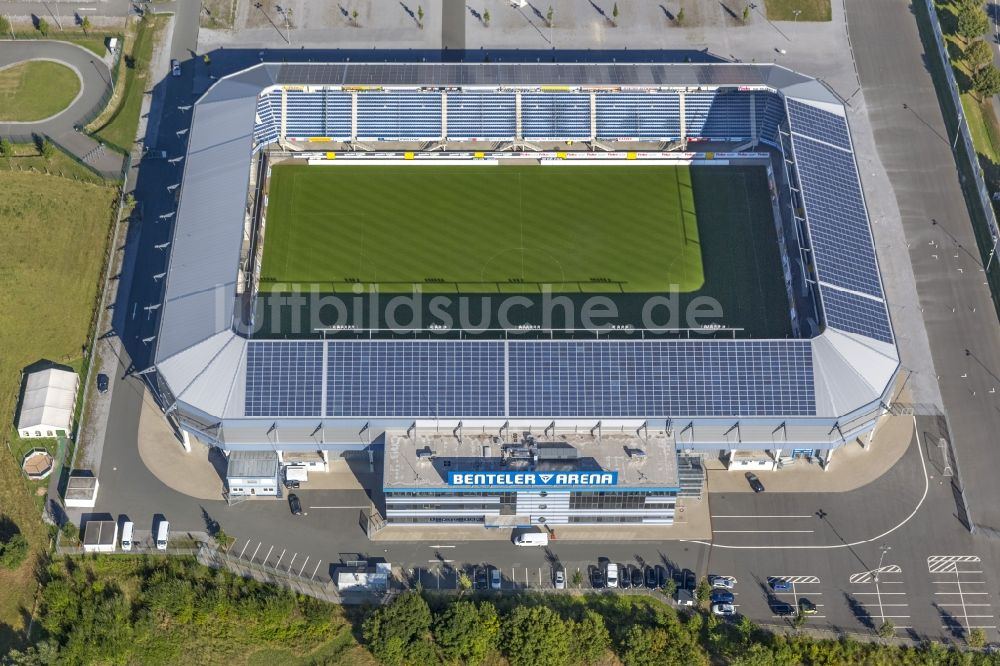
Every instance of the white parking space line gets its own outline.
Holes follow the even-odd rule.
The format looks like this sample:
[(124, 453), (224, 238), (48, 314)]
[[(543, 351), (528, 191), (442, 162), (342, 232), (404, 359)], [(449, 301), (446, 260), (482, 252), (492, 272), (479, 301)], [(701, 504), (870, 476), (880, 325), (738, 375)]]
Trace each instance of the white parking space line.
[(905, 581), (899, 580), (903, 571), (899, 565), (889, 564), (878, 569), (852, 574), (849, 578), (849, 583), (862, 589), (849, 591), (858, 607), (854, 611), (858, 620), (866, 624), (873, 621), (883, 623), (891, 621), (896, 630), (909, 629), (907, 625), (896, 624), (898, 620), (911, 618), (908, 612), (909, 605), (905, 591), (884, 591), (883, 586), (891, 584), (901, 584)]
[(945, 629), (967, 631), (973, 629), (995, 629), (996, 626), (988, 623), (996, 617), (992, 612), (992, 603), (988, 601), (990, 593), (979, 588), (988, 582), (982, 578), (981, 559), (974, 555), (942, 555), (927, 557), (928, 573), (938, 575), (930, 580), (932, 585), (939, 586), (934, 595), (943, 598), (941, 602), (935, 601), (934, 605), (938, 608)]
[(816, 517), (812, 515), (712, 515), (711, 518), (716, 519), (722, 519), (726, 518), (737, 519), (745, 519), (749, 518), (756, 519), (787, 519), (810, 518)]
[(769, 534), (784, 533), (802, 534), (805, 533), (814, 533), (814, 530), (713, 530), (713, 533), (718, 534), (745, 533)]

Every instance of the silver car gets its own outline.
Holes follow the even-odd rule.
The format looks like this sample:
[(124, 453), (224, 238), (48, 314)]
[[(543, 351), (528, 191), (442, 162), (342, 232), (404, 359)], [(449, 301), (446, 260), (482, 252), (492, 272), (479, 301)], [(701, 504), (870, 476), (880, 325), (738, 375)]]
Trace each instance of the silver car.
[(555, 570), (554, 577), (554, 585), (555, 589), (565, 589), (565, 572), (563, 568), (559, 568)]
[(496, 590), (501, 590), (501, 574), (500, 570), (496, 568), (492, 568), (490, 572), (490, 585), (491, 589)]
[(733, 590), (735, 586), (735, 580), (731, 577), (727, 576), (715, 575), (713, 576), (709, 576), (708, 581), (710, 585), (714, 588), (720, 589)]

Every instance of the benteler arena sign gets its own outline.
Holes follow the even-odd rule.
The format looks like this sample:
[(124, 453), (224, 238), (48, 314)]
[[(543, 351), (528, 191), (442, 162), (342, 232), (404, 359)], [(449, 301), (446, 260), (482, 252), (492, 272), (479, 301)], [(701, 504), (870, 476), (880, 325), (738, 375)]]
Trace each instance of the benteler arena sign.
[(484, 486), (493, 487), (582, 486), (593, 487), (617, 485), (617, 472), (544, 473), (536, 472), (453, 472), (448, 473), (448, 485), (453, 486)]

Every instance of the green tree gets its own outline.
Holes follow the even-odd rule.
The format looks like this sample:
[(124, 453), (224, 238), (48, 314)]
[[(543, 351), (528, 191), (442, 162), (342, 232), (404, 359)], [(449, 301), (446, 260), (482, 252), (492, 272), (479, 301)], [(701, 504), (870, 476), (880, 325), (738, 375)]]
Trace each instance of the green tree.
[(568, 625), (550, 608), (543, 606), (526, 607), (518, 606), (503, 622), (503, 647), (511, 666), (561, 666), (569, 663), (571, 637)]
[(979, 628), (974, 628), (968, 633), (967, 642), (969, 646), (975, 649), (980, 649), (986, 645), (986, 636), (984, 631)]
[(493, 603), (485, 602), (478, 606), (470, 601), (458, 601), (452, 603), (438, 617), (434, 626), (434, 635), (436, 642), (444, 656), (450, 660), (461, 660), (470, 665), (478, 664), (493, 650), (497, 648), (500, 632), (500, 620)]
[(799, 628), (805, 625), (808, 616), (800, 611), (796, 613), (792, 623), (795, 628)]
[(675, 17), (675, 21), (677, 25), (682, 25), (684, 20), (684, 9), (680, 8), (677, 13)]
[(668, 636), (666, 632), (659, 628), (649, 627), (633, 624), (628, 630), (623, 641), (624, 651), (621, 656), (625, 666), (656, 666), (669, 663), (666, 657)]
[(376, 659), (388, 666), (400, 666), (405, 663), (410, 663), (411, 652), (419, 652), (422, 648), (413, 644), (424, 642), (431, 625), (431, 612), (426, 602), (418, 592), (408, 591), (399, 596), (391, 605), (380, 608), (365, 620), (362, 627), (362, 633), (368, 648)]
[(756, 626), (750, 618), (744, 615), (742, 616), (737, 624), (737, 630), (744, 645), (750, 645)]
[(578, 568), (572, 576), (572, 583), (575, 587), (580, 588), (583, 582), (583, 573)]
[(466, 592), (472, 588), (472, 581), (466, 572), (460, 572), (457, 577), (457, 586), (462, 592)]
[(8, 34), (12, 34), (12, 29), (10, 21), (4, 16), (0, 15), (0, 34), (6, 35)]
[(354, 24), (357, 26), (359, 25), (358, 20), (359, 13), (355, 8), (351, 13), (351, 17)]
[(42, 156), (46, 160), (51, 160), (55, 153), (55, 148), (51, 141), (47, 139), (43, 139), (39, 145), (39, 150)]
[(604, 619), (600, 614), (592, 610), (586, 610), (580, 620), (572, 623), (570, 628), (571, 638), (571, 664), (590, 664), (596, 662), (604, 657), (611, 644), (611, 638)]
[(984, 99), (1000, 93), (1000, 72), (995, 65), (990, 65), (980, 70), (973, 76), (972, 85), (974, 91), (978, 94), (981, 99)]
[(677, 585), (675, 580), (673, 580), (673, 576), (667, 579), (667, 580), (665, 585), (663, 589), (663, 594), (669, 598), (672, 598), (676, 594), (677, 590)]
[(418, 27), (423, 28), (424, 11), (421, 5), (418, 5), (417, 11)]
[[(216, 543), (221, 549), (228, 549), (236, 539), (222, 530), (220, 527), (213, 536)], [(135, 203), (134, 195), (129, 192), (126, 196), (125, 208), (130, 210), (134, 207)]]
[(617, 20), (619, 17), (619, 9), (617, 3), (618, 2), (615, 2), (612, 9), (612, 18), (614, 23), (617, 24)]
[(81, 27), (86, 34), (88, 33), (92, 26), (91, 22), (88, 16), (84, 16), (81, 22)]
[(696, 599), (701, 604), (707, 603), (711, 596), (712, 588), (704, 576), (699, 582), (696, 591)]
[(750, 9), (749, 5), (748, 5), (744, 7), (742, 14), (742, 19), (743, 23), (747, 23), (750, 17)]
[(24, 535), (19, 532), (12, 536), (5, 542), (0, 544), (0, 567), (12, 570), (18, 568), (24, 561), (28, 555), (29, 545)]
[(491, 15), (488, 9), (483, 12), (482, 16), (483, 22), (488, 27), (491, 19)]
[(891, 620), (886, 620), (877, 628), (877, 634), (881, 639), (886, 640), (894, 637), (896, 628), (895, 627)]
[(982, 7), (968, 7), (959, 12), (958, 19), (957, 32), (967, 44), (983, 35), (989, 28), (989, 19)]
[(0, 155), (8, 158), (13, 156), (14, 152), (14, 148), (12, 143), (8, 138), (0, 139)]
[(79, 539), (79, 530), (76, 525), (76, 524), (71, 521), (66, 521), (61, 528), (61, 532), (64, 538), (72, 544), (75, 544)]
[(549, 28), (554, 27), (554, 8), (550, 5), (547, 10), (546, 15), (546, 21)]
[(40, 34), (46, 37), (49, 33), (49, 25), (47, 21), (43, 18), (39, 18), (37, 22), (37, 29)]
[(11, 650), (3, 659), (1, 663), (5, 666), (56, 666), (59, 662), (59, 644), (52, 639), (48, 639), (27, 647), (25, 651)]
[(964, 59), (971, 70), (975, 73), (992, 62), (993, 54), (990, 45), (981, 39), (977, 39), (967, 46), (963, 53)]

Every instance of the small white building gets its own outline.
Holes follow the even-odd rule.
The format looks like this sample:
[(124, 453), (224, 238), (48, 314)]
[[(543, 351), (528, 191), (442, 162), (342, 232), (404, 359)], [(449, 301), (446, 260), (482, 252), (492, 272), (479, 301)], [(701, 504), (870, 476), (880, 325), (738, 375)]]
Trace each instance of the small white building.
[(82, 544), (84, 552), (114, 552), (116, 548), (118, 529), (118, 525), (116, 521), (88, 521), (85, 526)]
[(84, 474), (71, 474), (68, 480), (64, 496), (65, 505), (70, 508), (95, 508), (99, 486), (98, 479), (88, 471)]
[(337, 588), (339, 592), (361, 592), (382, 591), (388, 589), (389, 581), (391, 577), (392, 568), (390, 563), (381, 562), (375, 564), (374, 568), (367, 566), (358, 566), (338, 567), (335, 571)]
[(53, 368), (48, 368), (28, 375), (17, 423), (18, 433), (21, 438), (54, 437), (71, 433), (77, 392), (79, 385), (79, 377), (75, 372)]
[(226, 481), (230, 496), (277, 496), (279, 483), (279, 471), (280, 465), (277, 453), (273, 451), (233, 451), (228, 454)]

